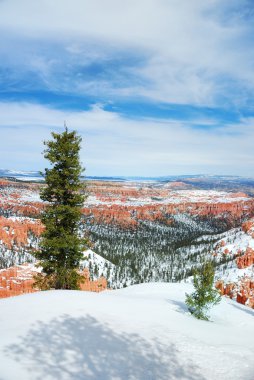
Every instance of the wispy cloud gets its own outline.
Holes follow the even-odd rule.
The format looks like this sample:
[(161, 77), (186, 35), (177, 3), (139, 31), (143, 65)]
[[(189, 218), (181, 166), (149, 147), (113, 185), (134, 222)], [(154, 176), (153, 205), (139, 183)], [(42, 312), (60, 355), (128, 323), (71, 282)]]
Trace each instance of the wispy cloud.
[(64, 119), (84, 137), (85, 148), (81, 153), (89, 174), (157, 175), (202, 172), (252, 175), (254, 157), (252, 145), (254, 132), (254, 75), (254, 52), (253, 45), (254, 25), (253, 2), (248, 0), (181, 0), (128, 0), (124, 1), (114, 0), (40, 0), (9, 0), (0, 2), (0, 42), (0, 158), (1, 166), (25, 169), (42, 168), (42, 140), (49, 138), (51, 130), (61, 130)]
[[(185, 120), (152, 120), (148, 118), (141, 120), (129, 119), (114, 112), (105, 111), (100, 105), (96, 105), (91, 109), (83, 112), (61, 111), (39, 105), (29, 104), (0, 103), (1, 122), (0, 161), (2, 166), (23, 169), (27, 168), (34, 169), (42, 168), (46, 164), (42, 160), (41, 153), (43, 146), (42, 141), (49, 138), (51, 130), (63, 130), (63, 121), (67, 120), (70, 127), (77, 130), (84, 137), (84, 142), (81, 157), (87, 169), (87, 173), (91, 175), (158, 175), (205, 172), (210, 173), (252, 175), (254, 160), (253, 154), (254, 124), (254, 119), (244, 119), (238, 125), (230, 124), (219, 129), (197, 129), (193, 128), (199, 121), (191, 120), (187, 126)], [(202, 120), (202, 123), (212, 124), (213, 120)], [(9, 128), (15, 126), (15, 130)], [(19, 159), (17, 164), (17, 155)]]
[(40, 86), (54, 91), (76, 93), (86, 93), (107, 98), (122, 97), (141, 97), (169, 103), (208, 105), (213, 106), (221, 103), (238, 105), (247, 104), (253, 96), (254, 88), (253, 66), (254, 56), (253, 44), (254, 18), (251, 3), (246, 0), (242, 1), (197, 0), (193, 1), (185, 0), (181, 1), (147, 0), (120, 2), (116, 0), (99, 1), (77, 0), (71, 2), (67, 0), (55, 1), (44, 0), (36, 3), (32, 0), (0, 2), (0, 16), (1, 34), (6, 37), (1, 43), (0, 50), (3, 57), (13, 78), (12, 88), (25, 77), (29, 86), (29, 74), (33, 73), (31, 86)]

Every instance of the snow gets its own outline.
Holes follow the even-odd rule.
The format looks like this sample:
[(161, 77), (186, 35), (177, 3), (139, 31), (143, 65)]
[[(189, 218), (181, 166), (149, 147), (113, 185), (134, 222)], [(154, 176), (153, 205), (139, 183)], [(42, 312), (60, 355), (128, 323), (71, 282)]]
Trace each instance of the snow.
[(39, 192), (34, 191), (30, 191), (26, 190), (26, 191), (20, 198), (21, 201), (28, 202), (42, 202), (42, 200), (41, 200)]
[(216, 274), (215, 276), (216, 280), (223, 280), (225, 284), (234, 283), (239, 283), (240, 285), (241, 280), (244, 280), (245, 278), (254, 279), (254, 267), (253, 265), (246, 268), (240, 269), (237, 266), (235, 262), (231, 262), (231, 267), (227, 267), (224, 271), (220, 268), (216, 270)]
[[(238, 255), (239, 257), (239, 252), (245, 254), (248, 248), (254, 249), (254, 239), (252, 236), (252, 234), (246, 233), (242, 230), (238, 228), (234, 228), (224, 233), (222, 238), (216, 242), (213, 246), (213, 250), (218, 254), (217, 258), (222, 258), (226, 254), (223, 252), (227, 251), (226, 257), (229, 256)], [(240, 281), (247, 277), (254, 280), (254, 265), (250, 265), (249, 267), (241, 269), (237, 267), (236, 260), (228, 262), (225, 269), (225, 264), (222, 264), (216, 271), (216, 276), (215, 276), (217, 280), (222, 280), (226, 283), (240, 283)]]
[(192, 292), (192, 286), (188, 284), (151, 283), (132, 286), (124, 289), (99, 293), (75, 291), (48, 291), (0, 300), (1, 309), (0, 320), (0, 339), (1, 380), (36, 380), (40, 379), (83, 380), (166, 380), (174, 379), (199, 380), (253, 380), (254, 374), (253, 351), (254, 311), (225, 298), (221, 303), (210, 311), (212, 322), (198, 321), (188, 313), (184, 304), (185, 292)]
[(33, 218), (24, 216), (9, 216), (4, 218), (8, 221), (9, 221), (9, 220), (14, 222), (18, 221), (16, 222), (29, 222), (30, 224), (35, 223), (33, 224), (38, 223), (38, 219)]
[(14, 177), (20, 181), (27, 182), (40, 182), (44, 180), (43, 177), (39, 177), (27, 176), (22, 175), (22, 176), (15, 175)]
[[(165, 205), (172, 204), (197, 203), (201, 203), (218, 204), (247, 202), (252, 200), (253, 198), (247, 196), (244, 196), (240, 193), (231, 193), (223, 191), (209, 190), (178, 190), (174, 191), (168, 191), (168, 197), (163, 196), (156, 199), (155, 201), (153, 197), (146, 196), (142, 198), (141, 196), (137, 198), (129, 197), (125, 201), (120, 198), (116, 200), (103, 200), (99, 199), (94, 195), (89, 195), (85, 202), (86, 206), (113, 205), (140, 206), (145, 205), (158, 204)], [(248, 209), (249, 205), (245, 205), (246, 209)]]
[(106, 262), (110, 264), (111, 263), (107, 260), (103, 258), (99, 255), (90, 249), (87, 250), (83, 252), (83, 256), (88, 259), (93, 259), (96, 264), (99, 264), (104, 265), (105, 263)]
[[(97, 279), (103, 276), (109, 281), (112, 282), (114, 273), (115, 265), (92, 250), (90, 249), (87, 250), (83, 252), (84, 260), (81, 261), (80, 266), (82, 268), (88, 268), (90, 272), (90, 277), (91, 275), (92, 279)], [(97, 270), (97, 274), (95, 276), (94, 270), (96, 266)]]

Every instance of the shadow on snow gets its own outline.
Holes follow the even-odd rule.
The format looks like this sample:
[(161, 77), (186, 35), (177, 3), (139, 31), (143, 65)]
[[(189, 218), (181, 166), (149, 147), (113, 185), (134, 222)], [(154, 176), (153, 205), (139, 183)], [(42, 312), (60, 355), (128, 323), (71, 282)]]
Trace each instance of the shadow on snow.
[(33, 379), (84, 380), (168, 380), (173, 379), (204, 380), (202, 376), (198, 374), (197, 369), (194, 365), (181, 362), (177, 357), (177, 351), (173, 344), (162, 345), (156, 340), (152, 344), (135, 334), (121, 334), (117, 333), (107, 326), (103, 325), (91, 316), (73, 317), (64, 314), (61, 318), (52, 319), (49, 323), (37, 322), (25, 336), (19, 338), (19, 342), (6, 348), (5, 353), (25, 366), (33, 375)]

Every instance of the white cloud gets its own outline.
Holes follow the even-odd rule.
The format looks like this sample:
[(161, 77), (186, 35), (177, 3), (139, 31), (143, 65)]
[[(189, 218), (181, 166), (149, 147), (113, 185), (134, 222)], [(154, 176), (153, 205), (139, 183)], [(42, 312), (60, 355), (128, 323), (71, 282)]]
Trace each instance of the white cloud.
[[(169, 1), (163, 0), (128, 0), (124, 1), (114, 0), (39, 0), (10, 0), (0, 3), (0, 17), (1, 33), (6, 36), (5, 56), (9, 54), (10, 64), (24, 65), (40, 73), (47, 86), (57, 90), (96, 94), (130, 96), (143, 96), (164, 102), (214, 105), (223, 102), (240, 103), (236, 92), (241, 90), (242, 98), (252, 96), (254, 91), (254, 79), (253, 72), (254, 52), (252, 39), (254, 26), (253, 19), (246, 19), (248, 15), (248, 1), (194, 0)], [(74, 78), (71, 68), (79, 62), (85, 65), (91, 62), (106, 61), (116, 57), (122, 51), (145, 57), (143, 64), (127, 66), (123, 73), (119, 67), (109, 77), (101, 79)], [(58, 49), (59, 57), (55, 60), (51, 58), (53, 41)], [(136, 80), (124, 81), (125, 74), (136, 76)], [(50, 41), (51, 47), (48, 52), (42, 42)], [(14, 43), (16, 36), (22, 41), (21, 48)], [(118, 85), (113, 79), (119, 80)], [(70, 77), (68, 81), (68, 70)]]
[[(67, 95), (77, 95), (106, 102), (110, 99), (129, 98), (133, 101), (142, 97), (158, 102), (225, 107), (229, 105), (240, 109), (252, 102), (254, 91), (253, 67), (254, 63), (253, 34), (254, 30), (252, 3), (245, 0), (137, 0), (37, 0), (9, 0), (0, 2), (0, 34), (5, 37), (0, 39), (0, 69), (1, 91), (22, 91), (27, 92), (45, 90)], [(86, 112), (63, 111), (37, 104), (2, 102), (0, 106), (0, 166), (28, 169), (42, 168), (42, 141), (50, 136), (50, 131), (62, 128), (64, 120), (84, 137), (85, 143), (82, 158), (90, 174), (163, 175), (195, 172), (252, 174), (254, 159), (252, 144), (254, 135), (254, 118), (243, 118), (240, 123), (218, 126), (219, 120), (199, 117), (189, 121), (168, 119), (129, 119), (116, 113), (106, 111), (99, 104)], [(98, 73), (89, 67), (99, 63)]]
[[(192, 120), (189, 125), (185, 121), (144, 119), (139, 121), (127, 119), (116, 113), (106, 111), (97, 104), (90, 110), (82, 112), (65, 112), (34, 104), (0, 103), (0, 157), (1, 167), (20, 169), (42, 169), (46, 164), (43, 160), (41, 153), (43, 149), (42, 141), (50, 137), (50, 131), (63, 129), (63, 123), (65, 119), (72, 130), (76, 129), (84, 140), (81, 157), (89, 175), (160, 175), (205, 172), (204, 173), (253, 175), (254, 157), (253, 151), (254, 131), (254, 118), (243, 119), (239, 125), (229, 125), (215, 130), (211, 129), (197, 129), (193, 127), (200, 121)], [(212, 120), (206, 119), (199, 122), (211, 124)]]

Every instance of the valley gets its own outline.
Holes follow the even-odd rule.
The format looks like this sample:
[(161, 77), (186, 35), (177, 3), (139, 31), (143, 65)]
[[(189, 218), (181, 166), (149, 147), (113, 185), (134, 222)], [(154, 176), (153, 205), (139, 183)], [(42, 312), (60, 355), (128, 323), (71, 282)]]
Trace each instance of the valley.
[[(246, 194), (241, 191), (205, 189), (194, 188), (185, 182), (177, 180), (166, 181), (110, 181), (88, 180), (83, 192), (88, 195), (82, 211), (83, 217), (80, 226), (80, 233), (89, 237), (91, 241), (90, 252), (84, 259), (81, 269), (87, 268), (91, 281), (97, 281), (102, 275), (107, 279), (109, 287), (114, 289), (145, 282), (171, 282), (188, 281), (194, 270), (200, 266), (207, 258), (216, 264), (216, 285), (220, 291), (244, 304), (253, 305), (252, 297), (254, 257), (254, 239), (252, 227), (254, 212), (254, 199), (250, 194)], [(40, 188), (45, 185), (39, 183), (19, 181), (2, 178), (0, 184), (0, 266), (2, 270), (24, 264), (35, 265), (33, 253), (37, 248), (43, 227), (38, 217), (44, 206), (39, 196)], [(242, 293), (242, 298), (236, 294)]]

